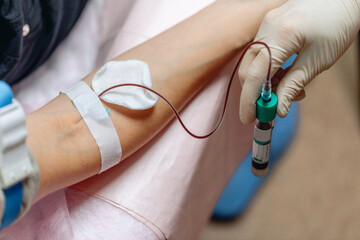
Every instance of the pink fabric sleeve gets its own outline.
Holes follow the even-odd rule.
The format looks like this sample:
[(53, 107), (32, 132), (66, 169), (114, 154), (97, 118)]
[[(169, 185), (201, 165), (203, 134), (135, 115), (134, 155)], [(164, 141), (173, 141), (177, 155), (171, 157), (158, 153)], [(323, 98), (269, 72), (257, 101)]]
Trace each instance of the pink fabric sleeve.
[[(219, 195), (236, 167), (251, 147), (251, 136), (252, 128), (243, 126), (238, 118), (240, 84), (235, 80), (232, 88), (227, 112), (223, 124), (215, 135), (208, 139), (200, 140), (191, 138), (176, 121), (172, 122), (143, 148), (114, 168), (65, 190), (61, 190), (48, 196), (37, 203), (22, 220), (0, 233), (0, 237), (7, 236), (16, 239), (144, 239), (197, 239), (208, 219)], [(107, 60), (139, 44), (193, 14), (212, 1), (176, 0), (171, 1), (163, 0), (114, 0), (110, 1), (91, 1), (85, 12), (69, 37), (56, 51), (46, 64), (35, 73), (16, 87), (16, 96), (29, 112), (45, 104), (57, 95), (59, 91), (71, 85), (87, 73)], [(211, 82), (180, 114), (189, 128), (198, 133), (203, 133), (212, 128), (218, 119), (229, 75), (235, 63), (231, 61)], [(102, 15), (96, 9), (103, 9)]]

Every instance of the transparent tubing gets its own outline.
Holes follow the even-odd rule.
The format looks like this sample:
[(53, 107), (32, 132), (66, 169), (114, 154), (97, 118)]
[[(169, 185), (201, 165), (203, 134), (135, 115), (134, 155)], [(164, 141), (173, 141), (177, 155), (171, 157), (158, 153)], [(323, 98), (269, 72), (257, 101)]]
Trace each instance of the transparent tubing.
[[(271, 88), (271, 83), (266, 83), (269, 81), (267, 80), (266, 80), (262, 87), (261, 95), (262, 99), (266, 102), (269, 102), (271, 99), (271, 93), (272, 89)], [(269, 82), (271, 82), (270, 80)]]
[(246, 53), (252, 45), (263, 45), (267, 50), (269, 54), (269, 65), (267, 75), (267, 77), (263, 86), (264, 98), (262, 93), (261, 95), (264, 100), (269, 102), (270, 98), (266, 93), (271, 93), (271, 85), (270, 76), (272, 61), (271, 51), (267, 44), (263, 42), (253, 42), (248, 44), (245, 48), (236, 64), (236, 65), (229, 80), (228, 86), (226, 92), (224, 103), (221, 115), (218, 122), (215, 126), (213, 130), (208, 133), (203, 135), (199, 135), (195, 134), (186, 127), (181, 118), (176, 108), (172, 105), (170, 101), (165, 98), (164, 96), (152, 89), (142, 85), (134, 84), (127, 83), (129, 84), (121, 84), (115, 85), (105, 90), (98, 95), (99, 98), (107, 92), (115, 88), (127, 86), (139, 87), (147, 90), (155, 94), (161, 98), (167, 103), (174, 113), (179, 122), (186, 132), (193, 137), (199, 139), (204, 139), (214, 134), (221, 124), (223, 120), (225, 113), (231, 86), (233, 80), (238, 68), (242, 61)]

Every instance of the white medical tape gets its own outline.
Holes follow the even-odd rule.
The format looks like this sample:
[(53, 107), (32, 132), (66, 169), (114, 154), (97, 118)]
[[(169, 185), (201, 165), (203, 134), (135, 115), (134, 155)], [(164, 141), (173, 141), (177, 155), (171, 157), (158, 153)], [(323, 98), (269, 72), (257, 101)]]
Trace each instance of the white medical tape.
[(109, 116), (97, 95), (96, 95), (86, 83), (81, 81), (62, 92), (70, 98), (87, 125), (99, 148), (101, 157), (101, 167), (99, 174), (104, 171), (119, 163), (121, 159), (122, 151), (119, 138), (115, 128)]

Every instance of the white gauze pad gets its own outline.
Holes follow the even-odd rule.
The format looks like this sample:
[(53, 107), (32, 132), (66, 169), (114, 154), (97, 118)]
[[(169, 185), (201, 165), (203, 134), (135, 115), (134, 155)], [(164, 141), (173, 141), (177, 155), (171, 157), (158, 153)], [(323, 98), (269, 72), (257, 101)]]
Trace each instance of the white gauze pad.
[[(152, 84), (150, 72), (148, 65), (144, 62), (137, 60), (128, 60), (126, 61), (111, 61), (105, 64), (95, 75), (92, 81), (92, 87), (97, 95), (109, 88), (118, 84), (132, 83), (141, 85), (152, 88)], [(158, 96), (143, 88), (132, 86), (123, 86), (111, 90), (102, 95), (100, 99), (113, 104), (120, 105), (133, 110), (144, 110), (153, 107), (157, 101)]]

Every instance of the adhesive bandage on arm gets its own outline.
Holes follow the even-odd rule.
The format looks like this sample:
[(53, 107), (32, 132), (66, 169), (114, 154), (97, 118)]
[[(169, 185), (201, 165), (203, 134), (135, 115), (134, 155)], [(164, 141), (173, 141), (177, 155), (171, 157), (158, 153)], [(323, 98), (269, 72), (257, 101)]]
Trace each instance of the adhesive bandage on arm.
[[(120, 162), (122, 153), (120, 141), (115, 128), (107, 112), (101, 102), (98, 96), (103, 90), (118, 84), (132, 83), (142, 85), (151, 88), (152, 84), (150, 70), (146, 63), (138, 60), (130, 60), (126, 61), (112, 61), (105, 64), (95, 75), (92, 82), (93, 91), (88, 85), (81, 81), (62, 92), (70, 98), (84, 120), (95, 140), (99, 148), (101, 157), (101, 168), (100, 173), (110, 168)], [(101, 99), (107, 102), (135, 110), (143, 110), (153, 107), (157, 101), (158, 97), (154, 94), (145, 90), (134, 87), (125, 87), (108, 91)]]
[(99, 172), (100, 173), (119, 163), (122, 155), (122, 151), (119, 138), (115, 128), (108, 114), (97, 95), (92, 90), (86, 83), (81, 81), (62, 92), (70, 98), (84, 120), (99, 148), (101, 159), (101, 168)]

